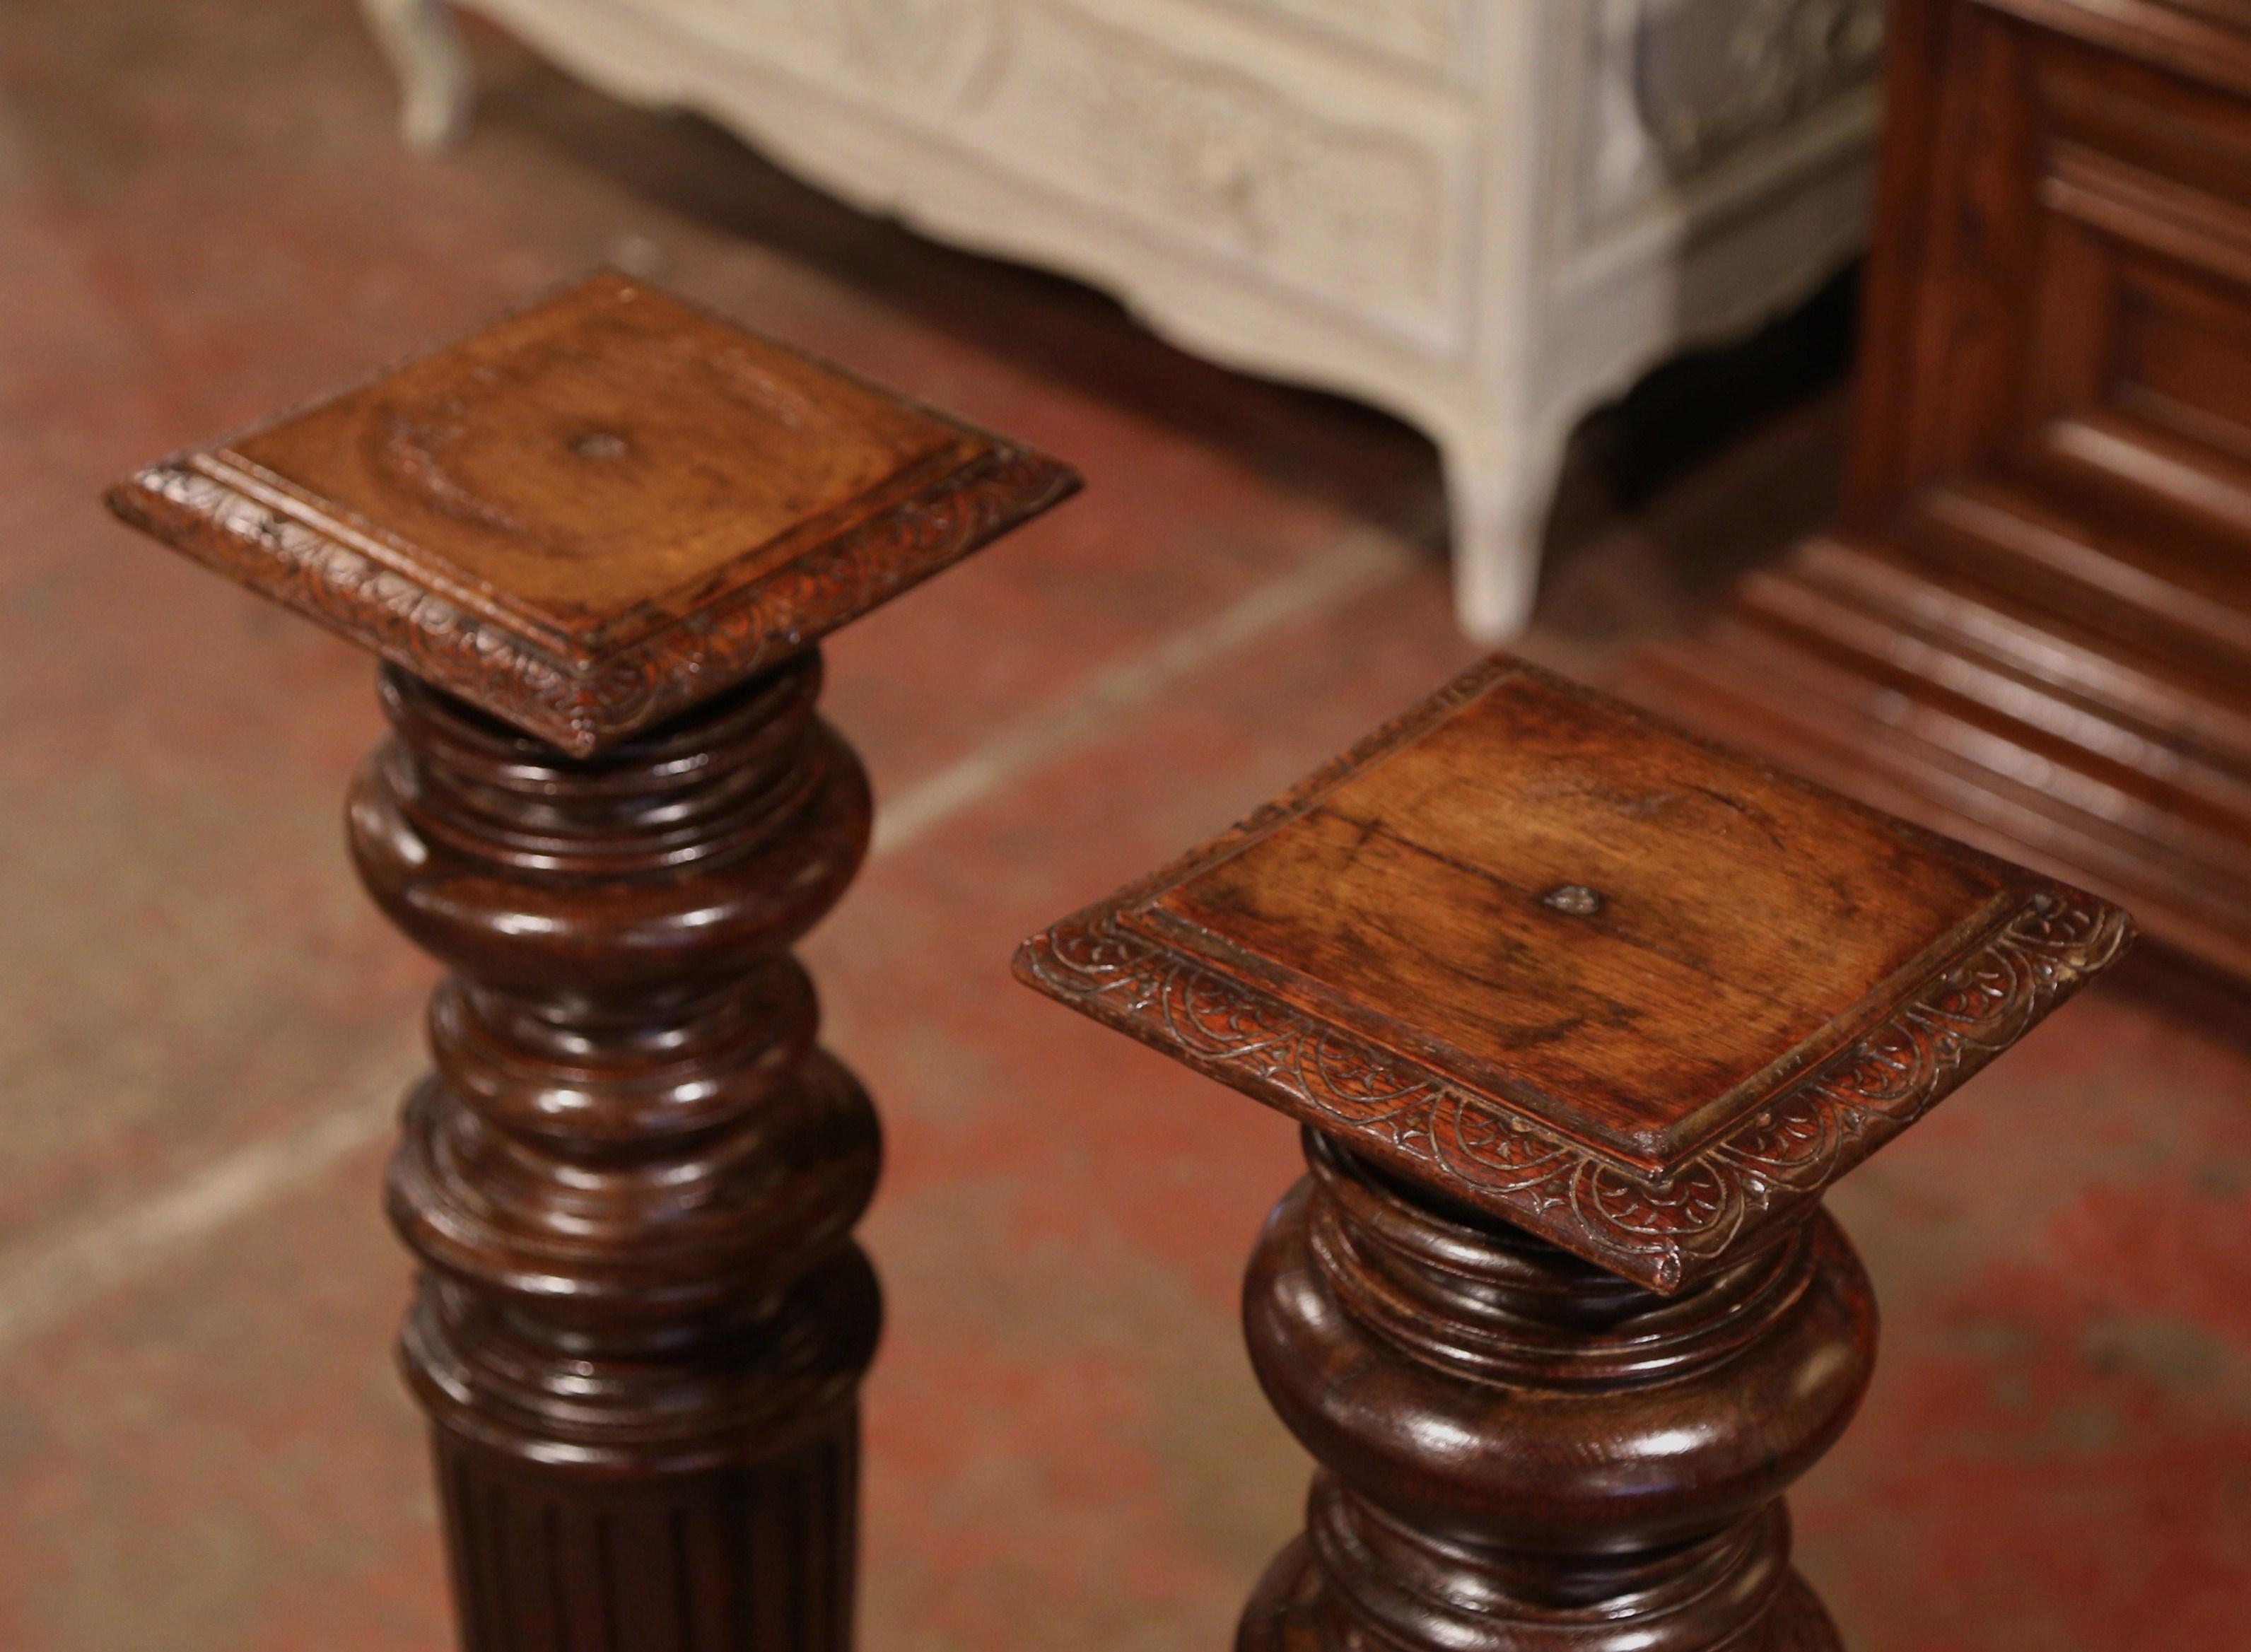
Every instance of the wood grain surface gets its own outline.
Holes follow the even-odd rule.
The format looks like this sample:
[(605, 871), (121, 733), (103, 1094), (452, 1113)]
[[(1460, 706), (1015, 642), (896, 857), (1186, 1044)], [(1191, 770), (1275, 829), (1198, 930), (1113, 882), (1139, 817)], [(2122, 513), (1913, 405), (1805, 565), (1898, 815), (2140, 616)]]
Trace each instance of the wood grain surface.
[(249, 433), (151, 465), (109, 493), (118, 514), (188, 555), (476, 706), (577, 756), (588, 756), (766, 670), (1075, 492), (1077, 476), (1051, 459), (859, 381), (622, 276), (605, 272), (451, 346)]
[(603, 274), (456, 345), (217, 450), (217, 458), (262, 473), (303, 501), (392, 545), (411, 565), (488, 593), (495, 603), (584, 646), (615, 639), (763, 575), (937, 467), (954, 468), (993, 446), (991, 441), (624, 278)]
[(1030, 939), (1016, 959), (1025, 981), (1429, 1185), (1653, 1289), (1673, 1293), (1721, 1268), (1737, 1248), (1803, 1216), (1829, 1184), (1947, 1096), (2123, 950), (2132, 926), (2109, 905), (1687, 736), (1644, 713), (1503, 655), (1472, 669), (1212, 843)]
[(1157, 904), (1169, 934), (1218, 960), (1258, 965), (1292, 1001), (1433, 1064), (1449, 1077), (1659, 1169), (1828, 1045), (1858, 1034), (1907, 985), (2023, 900), (1994, 867), (1877, 819), (1748, 759), (1700, 745), (1553, 679), (1521, 669), (1349, 777), (1279, 826), (1167, 893)]

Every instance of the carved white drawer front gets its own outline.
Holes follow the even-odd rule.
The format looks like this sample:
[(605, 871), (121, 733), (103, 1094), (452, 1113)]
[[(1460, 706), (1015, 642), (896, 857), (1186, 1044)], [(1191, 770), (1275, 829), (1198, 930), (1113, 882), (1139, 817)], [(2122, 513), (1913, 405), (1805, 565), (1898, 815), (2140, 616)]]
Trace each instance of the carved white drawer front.
[(1590, 67), (1581, 136), (1585, 222), (1604, 222), (1631, 206), (1685, 185), (1853, 98), (1872, 102), (1880, 65), (1884, 0), (1588, 0)]
[(1016, 0), (613, 0), (619, 9), (641, 11), (659, 25), (669, 25), (727, 55), (788, 70), (875, 104), (904, 99), (903, 109), (935, 113), (959, 97), (1008, 46)]
[(1363, 397), (1422, 425), (1444, 456), (1464, 623), (1482, 638), (1506, 637), (1527, 615), (1551, 487), (1572, 423), (1673, 349), (1749, 327), (1830, 274), (1864, 238), (1881, 0), (360, 0), (409, 80), (409, 131), (434, 140), (466, 118), (467, 61), (447, 21), (454, 4), (484, 12), (592, 82), (641, 101), (702, 110), (816, 183), (949, 241), (1059, 267), (1109, 288), (1171, 338), (1229, 363)]
[[(1146, 233), (1310, 299), (1340, 307), (1429, 349), (1452, 348), (1460, 339), (1472, 122), (1458, 98), (1352, 62), (1351, 55), (1219, 7), (1216, 21), (1182, 30), (1182, 11), (1152, 0), (630, 0), (657, 19), (718, 49), (786, 69), (1002, 172), (1140, 224)], [(1362, 23), (1388, 38), (1438, 46), (1403, 24), (1422, 12), (1442, 18), (1449, 0), (1383, 0)], [(1258, 0), (1341, 16), (1342, 0)]]
[(1371, 49), (1448, 80), (1468, 81), (1476, 71), (1476, 0), (1224, 0), (1236, 8), (1303, 27), (1347, 46)]
[(1883, 38), (1882, 0), (1668, 0), (1645, 5), (1637, 50), (1637, 92), (1643, 120), (1677, 171), (1690, 172), (1707, 167), (1853, 86), (1874, 80)]
[[(1241, 37), (1223, 31), (1190, 48), (1109, 17), (1057, 4), (1022, 10), (1022, 50), (993, 84), (976, 129), (1005, 163), (1142, 220), (1149, 228), (1435, 348), (1458, 342), (1472, 126), (1452, 100), (1326, 65), (1293, 62), (1283, 47), (1222, 55), (1213, 46), (1236, 45)], [(1319, 69), (1313, 77), (1285, 78), (1288, 67)]]

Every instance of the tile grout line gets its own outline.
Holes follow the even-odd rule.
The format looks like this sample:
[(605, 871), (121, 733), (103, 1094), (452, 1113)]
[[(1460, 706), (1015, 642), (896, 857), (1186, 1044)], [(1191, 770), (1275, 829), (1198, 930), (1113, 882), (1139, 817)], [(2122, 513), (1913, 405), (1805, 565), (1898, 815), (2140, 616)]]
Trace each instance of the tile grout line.
[(371, 1062), (361, 1080), (350, 1087), (357, 1099), (321, 1113), (303, 1124), (246, 1145), (140, 1202), (69, 1231), (0, 1278), (0, 1351), (35, 1335), (85, 1303), (145, 1274), (184, 1247), (197, 1243), (294, 1187), (303, 1185), (392, 1129), (402, 1095), (419, 1059), (418, 1054)]
[(1347, 536), (1325, 556), (1255, 591), (1208, 620), (1181, 631), (1148, 652), (1112, 667), (1057, 702), (1016, 720), (955, 763), (879, 805), (870, 857), (880, 857), (907, 847), (1018, 778), (1091, 742), (1126, 713), (1149, 702), (1172, 685), (1298, 619), (1313, 616), (1411, 567), (1415, 556), (1397, 535), (1368, 528)]
[[(1092, 743), (1121, 718), (1183, 680), (1300, 619), (1312, 618), (1408, 570), (1417, 560), (1401, 533), (1368, 527), (1347, 535), (1325, 555), (1256, 590), (1217, 614), (1099, 674), (1058, 702), (1021, 717), (954, 763), (905, 789), (879, 810), (869, 861), (898, 853), (1031, 772)], [(49, 1327), (72, 1310), (148, 1273), (167, 1260), (315, 1179), (393, 1129), (400, 1096), (423, 1067), (419, 1040), (412, 1057), (374, 1061), (350, 1089), (354, 1098), (288, 1130), (242, 1146), (167, 1189), (66, 1232), (0, 1276), (0, 1353)]]

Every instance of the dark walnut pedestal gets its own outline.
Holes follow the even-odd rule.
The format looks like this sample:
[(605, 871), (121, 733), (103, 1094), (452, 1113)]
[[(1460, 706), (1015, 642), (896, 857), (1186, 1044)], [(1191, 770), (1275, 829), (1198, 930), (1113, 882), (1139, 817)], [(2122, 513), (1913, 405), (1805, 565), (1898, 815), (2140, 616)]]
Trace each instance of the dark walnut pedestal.
[(1268, 1572), (1243, 1622), (1243, 1648), (1467, 1652), (1643, 1652), (1835, 1647), (1836, 1631), (1790, 1565), (1783, 1491), (1839, 1436), (1870, 1379), (1877, 1325), (1867, 1277), (1820, 1199), (1825, 1188), (2010, 1045), (2127, 944), (2129, 922), (2102, 902), (1842, 800), (1522, 664), (1500, 658), (1474, 670), (1218, 840), (1026, 943), (1016, 966), (1028, 984), (1303, 1122), (1312, 1173), (1275, 1210), (1250, 1268), (1244, 1315), (1255, 1370), (1283, 1418), (1319, 1462), (1306, 1533)]
[(1067, 494), (1076, 480), (1058, 464), (815, 364), (621, 278), (601, 276), (442, 352), (248, 435), (156, 465), (113, 492), (119, 513), (191, 556), (384, 656), (381, 695), (395, 731), (360, 774), (348, 816), (357, 865), (383, 909), (453, 971), (430, 1010), (437, 1070), (411, 1095), (388, 1187), (391, 1218), (425, 1266), (401, 1358), (432, 1427), (463, 1645), (478, 1652), (829, 1652), (850, 1642), (859, 1384), (878, 1337), (878, 1289), (849, 1232), (876, 1185), (880, 1148), (875, 1112), (846, 1068), (816, 1047), (814, 989), (787, 950), (845, 891), (868, 843), (870, 798), (860, 764), (816, 713), (820, 638)]

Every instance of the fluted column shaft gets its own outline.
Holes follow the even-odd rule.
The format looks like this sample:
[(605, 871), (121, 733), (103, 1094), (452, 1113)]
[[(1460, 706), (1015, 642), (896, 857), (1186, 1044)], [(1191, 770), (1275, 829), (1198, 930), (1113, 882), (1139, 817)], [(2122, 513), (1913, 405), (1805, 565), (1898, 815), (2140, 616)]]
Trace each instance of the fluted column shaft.
[(400, 1350), (407, 1377), (431, 1418), (464, 1645), (471, 1652), (818, 1652), (848, 1645), (856, 1487), (856, 1388), (878, 1334), (877, 1287), (849, 1231), (874, 1190), (880, 1150), (874, 1111), (851, 1075), (816, 1045), (813, 987), (787, 950), (842, 894), (864, 853), (871, 811), (863, 772), (846, 745), (814, 712), (821, 665), (807, 654), (592, 759), (572, 759), (389, 668), (382, 689), (394, 733), (362, 771), (349, 811), (356, 863), (385, 913), (451, 970), (430, 1010), (435, 1070), (411, 1096), (388, 1189), (391, 1216), (424, 1268)]

